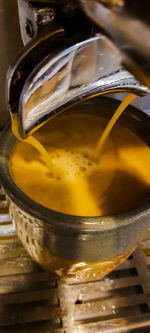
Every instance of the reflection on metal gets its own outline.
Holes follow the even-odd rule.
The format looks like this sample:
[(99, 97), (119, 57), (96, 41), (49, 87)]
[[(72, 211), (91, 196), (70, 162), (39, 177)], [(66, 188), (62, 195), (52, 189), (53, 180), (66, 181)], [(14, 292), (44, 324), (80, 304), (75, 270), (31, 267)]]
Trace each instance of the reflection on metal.
[(150, 1), (148, 0), (141, 1), (141, 0), (132, 1), (124, 0), (80, 0), (83, 6), (85, 12), (92, 20), (94, 22), (103, 29), (115, 44), (118, 48), (120, 55), (122, 59), (121, 61), (124, 66), (132, 73), (144, 84), (150, 88), (150, 18), (149, 14), (150, 10)]
[(28, 43), (32, 38), (38, 35), (41, 31), (43, 26), (47, 25), (53, 21), (55, 17), (55, 13), (54, 9), (49, 6), (48, 4), (44, 6), (40, 3), (37, 7), (35, 3), (27, 0), (18, 0), (18, 9), (19, 17), (20, 29), (22, 40), (24, 44)]
[[(131, 6), (129, 0), (80, 0), (82, 7), (76, 0), (38, 0), (34, 1), (24, 0), (18, 0), (18, 4), (21, 32), (24, 43), (27, 43), (26, 47), (22, 50), (14, 65), (10, 69), (8, 75), (8, 105), (10, 113), (15, 113), (19, 129), (20, 136), (23, 138), (34, 131), (48, 119), (59, 111), (83, 99), (97, 94), (101, 94), (119, 91), (125, 91), (132, 92), (138, 95), (149, 93), (149, 91), (146, 87), (141, 85), (126, 71), (119, 65), (122, 64), (139, 78), (141, 82), (149, 86), (149, 60), (150, 56), (149, 43), (149, 0), (145, 0), (143, 5), (140, 0), (133, 1)], [(94, 22), (104, 29), (104, 33), (108, 33), (107, 37), (100, 34), (100, 29)], [(93, 21), (88, 20), (89, 15)]]
[[(19, 119), (20, 133), (21, 137), (25, 137), (32, 129), (36, 130), (44, 121), (52, 116), (62, 109), (79, 101), (82, 99), (99, 94), (107, 93), (115, 91), (131, 91), (138, 95), (146, 94), (150, 91), (144, 86), (140, 85), (131, 74), (124, 70), (118, 65), (119, 61), (116, 57), (117, 52), (107, 38), (101, 35), (97, 35), (97, 36), (87, 39), (79, 43), (76, 43), (57, 53), (52, 58), (52, 54), (48, 55), (37, 65), (26, 79), (22, 89), (18, 107)], [(11, 79), (11, 72), (10, 74), (10, 81)]]
[(110, 332), (114, 333), (119, 332), (131, 332), (133, 329), (138, 332), (149, 332), (150, 326), (150, 230), (146, 233), (143, 241), (131, 257), (114, 271), (101, 280), (72, 284), (68, 279), (67, 281), (59, 279), (49, 272), (44, 271), (36, 264), (30, 258), (18, 239), (12, 226), (7, 206), (4, 207), (5, 198), (0, 188), (0, 290), (0, 299), (1, 303), (0, 312), (0, 331), (4, 333), (29, 333), (33, 332), (40, 333), (69, 333)]

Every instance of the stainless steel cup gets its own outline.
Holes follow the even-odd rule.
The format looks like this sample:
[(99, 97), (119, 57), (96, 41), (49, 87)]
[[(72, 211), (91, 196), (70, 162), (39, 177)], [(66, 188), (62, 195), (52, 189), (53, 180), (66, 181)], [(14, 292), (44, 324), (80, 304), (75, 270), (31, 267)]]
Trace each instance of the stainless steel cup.
[[(0, 154), (0, 179), (8, 200), (13, 222), (15, 223), (18, 235), (27, 250), (34, 260), (47, 269), (51, 270), (62, 277), (69, 277), (80, 280), (99, 278), (111, 271), (127, 257), (135, 248), (143, 236), (143, 234), (150, 225), (150, 202), (148, 202), (137, 209), (120, 215), (93, 217), (82, 217), (63, 214), (46, 208), (33, 201), (18, 188), (11, 177), (9, 166), (9, 158), (16, 139), (9, 128), (1, 135)], [(120, 121), (137, 133), (150, 146), (150, 117), (130, 105), (120, 120)], [(107, 117), (111, 115), (112, 105), (115, 110), (118, 105), (118, 101), (101, 96), (81, 103), (78, 106), (84, 113), (89, 105), (93, 109), (93, 113)], [(75, 112), (75, 106), (68, 112)], [(99, 110), (100, 104), (103, 115)]]

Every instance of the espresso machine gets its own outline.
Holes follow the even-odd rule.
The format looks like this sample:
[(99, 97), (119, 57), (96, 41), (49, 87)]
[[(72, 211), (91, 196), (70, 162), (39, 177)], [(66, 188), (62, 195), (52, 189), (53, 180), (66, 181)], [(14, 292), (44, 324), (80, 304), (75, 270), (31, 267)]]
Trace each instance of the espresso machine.
[[(149, 101), (150, 77), (150, 42), (149, 1), (119, 0), (41, 0), (34, 1), (18, 0), (18, 14), (15, 0), (10, 3), (6, 0), (2, 2), (3, 28), (6, 24), (5, 34), (9, 39), (10, 52), (6, 57), (2, 57), (5, 61), (5, 68), (11, 65), (7, 73), (7, 86), (6, 91), (9, 113), (2, 112), (2, 118), (1, 128), (8, 122), (9, 114), (17, 116), (19, 136), (23, 138), (36, 130), (49, 118), (65, 108), (82, 100), (90, 98), (99, 94), (110, 93), (133, 92), (142, 97), (142, 108), (148, 110)], [(0, 319), (0, 328), (3, 333), (30, 332), (49, 333), (130, 332), (149, 332), (150, 326), (150, 230), (146, 233), (141, 244), (129, 259), (102, 280), (80, 282), (66, 281), (58, 278), (50, 272), (44, 271), (30, 258), (18, 239), (8, 211), (8, 206), (3, 192), (0, 188), (0, 261), (1, 265), (0, 280), (0, 296), (1, 300)], [(27, 220), (31, 223), (38, 223), (36, 219), (32, 220), (23, 210), (11, 202), (11, 206), (20, 217), (20, 221), (24, 226), (24, 235), (29, 246)], [(21, 49), (22, 41), (24, 45), (13, 64), (11, 57)], [(2, 50), (3, 54), (7, 48), (5, 42)], [(133, 111), (134, 117), (138, 119), (138, 113)], [(7, 32), (8, 24), (13, 31)], [(16, 38), (10, 38), (15, 32)], [(21, 39), (19, 30), (20, 23)], [(141, 214), (140, 219), (145, 217)]]

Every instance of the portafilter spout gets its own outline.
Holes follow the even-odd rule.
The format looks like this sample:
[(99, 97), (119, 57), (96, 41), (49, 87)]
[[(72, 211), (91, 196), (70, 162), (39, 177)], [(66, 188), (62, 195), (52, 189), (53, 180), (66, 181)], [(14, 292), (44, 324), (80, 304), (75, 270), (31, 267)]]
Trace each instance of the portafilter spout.
[[(9, 109), (12, 115), (15, 115), (18, 120), (18, 129), (20, 137), (23, 138), (37, 130), (45, 121), (59, 112), (81, 100), (89, 98), (99, 94), (104, 94), (114, 92), (119, 92), (123, 91), (132, 92), (138, 95), (142, 95), (149, 93), (149, 89), (141, 84), (128, 72), (119, 65), (116, 56), (118, 54), (110, 40), (105, 36), (98, 34), (93, 37), (85, 39), (79, 42), (74, 43), (63, 41), (63, 31), (59, 28), (56, 32), (41, 38), (41, 42), (36, 43), (30, 42), (9, 71), (8, 76), (8, 93)], [(53, 52), (44, 51), (46, 54), (41, 61), (41, 53), (36, 52), (40, 49), (44, 49), (44, 45), (50, 45), (49, 49), (53, 50)], [(31, 65), (31, 55), (33, 55), (34, 60), (33, 69)], [(44, 39), (47, 44), (43, 44)]]

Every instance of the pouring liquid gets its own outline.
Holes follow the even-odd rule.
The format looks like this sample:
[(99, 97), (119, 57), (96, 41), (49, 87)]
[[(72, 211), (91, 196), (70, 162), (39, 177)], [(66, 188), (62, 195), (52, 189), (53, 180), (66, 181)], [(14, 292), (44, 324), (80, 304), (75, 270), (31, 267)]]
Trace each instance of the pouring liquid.
[(50, 158), (48, 153), (44, 147), (35, 137), (31, 136), (27, 137), (26, 139), (22, 139), (20, 136), (18, 129), (18, 120), (15, 114), (12, 117), (12, 131), (16, 138), (25, 143), (27, 143), (29, 144), (39, 152), (39, 155), (40, 153), (42, 157), (44, 162), (46, 163), (50, 170), (53, 170), (53, 166)]
[[(133, 94), (128, 93), (120, 105), (117, 109), (112, 117), (108, 123), (104, 131), (100, 137), (100, 138), (93, 154), (93, 159), (99, 161), (100, 159), (101, 152), (103, 148), (109, 134), (112, 129), (119, 118), (126, 108), (137, 96)], [(44, 147), (34, 136), (27, 137), (26, 139), (21, 139), (21, 138), (18, 131), (18, 122), (15, 116), (15, 114), (12, 119), (12, 131), (14, 134), (19, 140), (29, 144), (33, 147), (38, 150), (42, 157), (44, 162), (48, 166), (51, 173), (56, 175), (53, 164), (46, 149)]]
[(120, 105), (117, 109), (112, 117), (108, 123), (105, 129), (100, 138), (96, 148), (93, 156), (96, 160), (100, 160), (100, 156), (105, 143), (109, 134), (115, 125), (118, 119), (127, 107), (132, 101), (134, 101), (137, 96), (133, 94), (129, 93), (128, 93)]
[(149, 149), (144, 142), (128, 129), (119, 125), (111, 135), (110, 131), (125, 108), (135, 97), (133, 94), (128, 94), (115, 113), (108, 124), (103, 118), (91, 114), (73, 114), (56, 117), (50, 122), (25, 141), (17, 142), (14, 148), (10, 161), (10, 167), (13, 179), (20, 188), (31, 198), (46, 207), (61, 212), (69, 214), (85, 216), (97, 216), (120, 213), (136, 208), (140, 203), (144, 201), (149, 189), (149, 174), (150, 154)]

